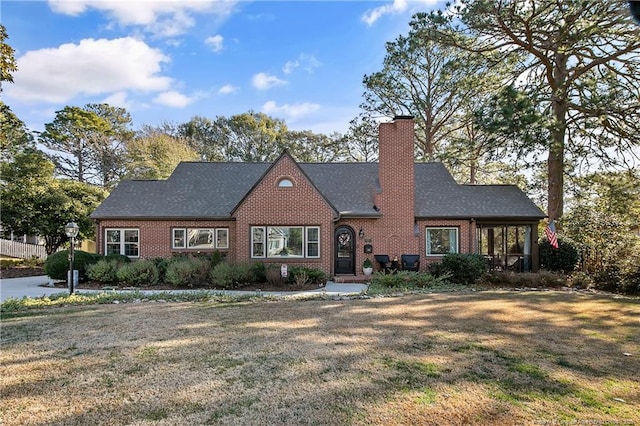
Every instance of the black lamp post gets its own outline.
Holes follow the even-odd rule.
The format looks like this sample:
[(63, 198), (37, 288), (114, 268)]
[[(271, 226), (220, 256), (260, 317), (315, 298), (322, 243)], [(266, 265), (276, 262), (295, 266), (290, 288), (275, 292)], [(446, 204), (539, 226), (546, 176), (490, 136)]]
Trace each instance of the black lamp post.
[(72, 221), (65, 225), (65, 232), (66, 236), (70, 238), (69, 269), (69, 275), (68, 279), (70, 296), (74, 293), (74, 249), (75, 237), (77, 236), (79, 229), (78, 225)]

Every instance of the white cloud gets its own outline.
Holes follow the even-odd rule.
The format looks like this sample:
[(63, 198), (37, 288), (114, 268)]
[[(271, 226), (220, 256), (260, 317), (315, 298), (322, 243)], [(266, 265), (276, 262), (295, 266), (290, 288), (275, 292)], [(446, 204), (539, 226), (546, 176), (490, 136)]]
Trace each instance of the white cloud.
[(129, 37), (110, 40), (104, 39), (86, 39), (77, 44), (69, 43), (53, 48), (29, 51), (17, 59), (18, 70), (14, 75), (15, 84), (7, 88), (6, 93), (11, 97), (25, 102), (40, 101), (55, 103), (63, 103), (79, 95), (108, 94), (119, 91), (128, 91), (151, 92), (167, 90), (172, 83), (172, 78), (161, 75), (161, 64), (171, 61), (160, 50), (152, 48), (143, 42)]
[(170, 37), (184, 33), (195, 25), (195, 21), (192, 15), (205, 13), (217, 15), (221, 18), (228, 16), (235, 8), (236, 1), (196, 0), (171, 1), (167, 0), (148, 0), (144, 1), (138, 0), (126, 1), (120, 0), (49, 0), (49, 4), (52, 10), (59, 13), (75, 16), (82, 14), (91, 8), (104, 13), (121, 26), (141, 26), (147, 31), (157, 35)]
[(218, 91), (219, 94), (224, 94), (222, 95), (234, 93), (240, 89), (230, 84), (225, 84), (225, 85), (221, 87)]
[(213, 52), (218, 52), (222, 51), (223, 47), (223, 37), (220, 35), (214, 35), (216, 36), (211, 36), (206, 38), (205, 40), (205, 44), (212, 48)]
[[(393, 0), (393, 2), (378, 7), (367, 11), (360, 19), (368, 25), (372, 25), (384, 15), (393, 14), (397, 14), (405, 12), (409, 7), (409, 0)], [(420, 0), (414, 2), (423, 5), (434, 5), (438, 0)]]
[(264, 73), (259, 73), (254, 75), (252, 79), (252, 83), (255, 88), (259, 90), (267, 90), (274, 86), (286, 84), (287, 82), (283, 80), (279, 79), (275, 76)]
[(106, 103), (113, 106), (120, 107), (124, 108), (128, 110), (132, 109), (133, 104), (129, 101), (127, 93), (124, 91), (120, 91), (112, 94), (104, 99), (102, 102)]
[(269, 115), (274, 114), (281, 114), (286, 116), (290, 118), (295, 118), (310, 114), (311, 113), (317, 111), (320, 107), (320, 105), (312, 103), (307, 102), (294, 104), (286, 104), (278, 106), (275, 101), (269, 101), (264, 104), (262, 108), (262, 112)]
[(153, 101), (158, 104), (170, 107), (183, 108), (193, 102), (197, 97), (189, 97), (180, 93), (176, 91), (168, 91), (161, 93), (155, 97)]
[(295, 69), (299, 68), (303, 69), (309, 73), (313, 73), (314, 69), (320, 66), (321, 64), (315, 57), (314, 55), (300, 54), (296, 60), (289, 61), (284, 65), (282, 70), (286, 74), (292, 73)]

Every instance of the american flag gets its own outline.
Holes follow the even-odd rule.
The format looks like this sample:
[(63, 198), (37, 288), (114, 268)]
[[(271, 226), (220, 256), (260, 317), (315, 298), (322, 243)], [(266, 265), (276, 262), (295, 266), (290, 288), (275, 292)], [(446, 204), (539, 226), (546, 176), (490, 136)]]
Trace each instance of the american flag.
[(557, 237), (556, 228), (553, 220), (551, 220), (546, 227), (544, 232), (546, 237), (550, 243), (552, 247), (556, 248), (557, 250), (558, 246), (558, 241)]

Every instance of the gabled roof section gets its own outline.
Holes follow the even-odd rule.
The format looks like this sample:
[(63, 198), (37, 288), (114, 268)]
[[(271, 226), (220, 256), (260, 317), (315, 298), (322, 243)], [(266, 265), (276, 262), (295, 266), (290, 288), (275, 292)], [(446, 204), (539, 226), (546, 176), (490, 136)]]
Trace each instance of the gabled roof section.
[(238, 208), (250, 194), (254, 191), (256, 187), (271, 170), (276, 167), (276, 165), (285, 159), (289, 160), (297, 167), (300, 172), (318, 192), (320, 196), (324, 199), (331, 208), (338, 213), (334, 205), (316, 185), (316, 182), (310, 178), (302, 167), (300, 163), (297, 163), (289, 153), (285, 150), (264, 172), (255, 182), (249, 190), (243, 195), (230, 212), (233, 216)]
[(420, 218), (483, 219), (523, 219), (538, 220), (547, 216), (515, 185), (463, 185), (457, 184), (445, 167), (439, 163), (419, 163), (415, 165), (416, 205), (416, 217)]
[(219, 163), (197, 162), (181, 162), (166, 181), (122, 181), (91, 215), (92, 219), (123, 218), (149, 218), (153, 219), (190, 218), (229, 218), (231, 210), (263, 174), (270, 164), (266, 163)]

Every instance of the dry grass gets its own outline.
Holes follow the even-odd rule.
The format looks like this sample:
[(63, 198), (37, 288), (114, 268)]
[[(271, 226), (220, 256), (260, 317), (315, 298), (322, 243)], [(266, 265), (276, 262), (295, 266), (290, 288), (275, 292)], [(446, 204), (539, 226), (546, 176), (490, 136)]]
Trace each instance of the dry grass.
[(436, 294), (362, 300), (266, 301), (231, 304), (209, 303), (149, 303), (53, 308), (2, 321), (0, 424), (6, 425), (105, 424), (337, 425), (547, 424), (640, 424), (640, 305), (639, 300), (560, 292), (485, 292), (458, 294)]

